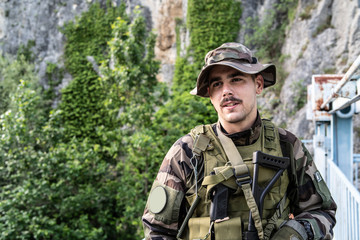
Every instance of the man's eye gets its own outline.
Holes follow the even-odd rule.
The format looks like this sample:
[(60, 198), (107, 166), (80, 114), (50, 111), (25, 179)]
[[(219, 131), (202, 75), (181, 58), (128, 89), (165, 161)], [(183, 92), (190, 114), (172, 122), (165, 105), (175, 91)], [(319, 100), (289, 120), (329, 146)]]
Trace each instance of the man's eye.
[(235, 78), (231, 80), (234, 82), (238, 82), (242, 80), (241, 78)]
[(212, 85), (212, 87), (217, 87), (221, 85), (221, 82), (214, 82)]

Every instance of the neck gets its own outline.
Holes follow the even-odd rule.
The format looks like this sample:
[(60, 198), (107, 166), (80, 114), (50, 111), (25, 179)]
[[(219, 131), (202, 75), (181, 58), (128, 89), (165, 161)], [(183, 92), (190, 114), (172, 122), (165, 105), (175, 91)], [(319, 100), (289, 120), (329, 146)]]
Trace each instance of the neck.
[(254, 114), (249, 115), (247, 118), (237, 122), (231, 122), (223, 121), (223, 119), (219, 119), (220, 122), (222, 126), (226, 131), (229, 134), (237, 133), (238, 132), (242, 132), (248, 129), (250, 129), (256, 120), (257, 116), (257, 111), (255, 111)]

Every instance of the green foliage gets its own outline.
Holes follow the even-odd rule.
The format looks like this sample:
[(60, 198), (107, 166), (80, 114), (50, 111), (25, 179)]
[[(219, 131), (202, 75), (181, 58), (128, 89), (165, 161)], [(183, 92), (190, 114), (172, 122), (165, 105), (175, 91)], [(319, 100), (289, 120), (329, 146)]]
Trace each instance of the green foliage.
[(25, 46), (21, 44), (17, 52), (17, 59), (20, 60), (21, 60), (20, 58), (24, 59), (28, 62), (33, 62), (35, 58), (34, 54), (31, 49), (31, 48), (35, 46), (36, 44), (34, 40), (29, 40), (27, 44)]
[(325, 68), (324, 71), (325, 74), (335, 74), (337, 71), (336, 67), (328, 67), (330, 68)]
[(307, 89), (305, 84), (304, 86), (304, 81), (302, 78), (301, 80), (294, 82), (293, 82), (291, 86), (292, 92), (294, 92), (294, 96), (293, 100), (296, 105), (296, 109), (294, 111), (300, 110), (306, 103), (307, 99)]
[(285, 30), (290, 21), (289, 17), (293, 14), (290, 14), (296, 7), (298, 1), (292, 0), (279, 0), (279, 2), (275, 4), (273, 9), (268, 9), (266, 13), (265, 18), (260, 22), (259, 18), (254, 19), (250, 18), (247, 19), (247, 28), (254, 32), (250, 35), (245, 35), (245, 44), (250, 47), (256, 49), (256, 56), (263, 62), (267, 62), (269, 61), (276, 62), (277, 58), (279, 58), (281, 53), (281, 48), (285, 38)]
[[(245, 35), (245, 45), (256, 51), (256, 56), (261, 63), (273, 62), (277, 68), (277, 81), (276, 85), (264, 91), (264, 95), (269, 91), (274, 92), (276, 96), (280, 95), (281, 90), (288, 73), (284, 71), (281, 64), (288, 56), (281, 56), (281, 49), (284, 42), (286, 28), (293, 19), (295, 15), (295, 12), (298, 1), (292, 0), (279, 0), (272, 9), (268, 9), (262, 21), (260, 22), (259, 18), (248, 18), (246, 22), (246, 28), (253, 34)], [(271, 105), (274, 107), (278, 105), (279, 99), (276, 97), (277, 100)], [(272, 112), (274, 109), (266, 109), (267, 112)]]
[(111, 25), (117, 17), (124, 15), (124, 6), (117, 8), (109, 7), (105, 9), (101, 8), (99, 3), (91, 5), (88, 12), (83, 13), (83, 15), (74, 22), (70, 22), (64, 27), (63, 32), (67, 39), (65, 47), (65, 64), (66, 70), (70, 72), (74, 78), (70, 84), (62, 91), (62, 101), (60, 105), (63, 125), (68, 139), (75, 137), (82, 138), (89, 137), (94, 139), (97, 137), (94, 131), (96, 126), (105, 124), (106, 118), (106, 113), (102, 107), (101, 103), (105, 100), (106, 92), (104, 92), (97, 74), (93, 69), (92, 64), (87, 60), (87, 56), (92, 56), (98, 62), (104, 60), (107, 53), (107, 43), (111, 38)]
[[(36, 86), (33, 67), (27, 63), (31, 60), (31, 44), (19, 51), (26, 55), (11, 62), (0, 57), (1, 85), (1, 94), (11, 99), (4, 106), (0, 120), (0, 179), (2, 186), (0, 193), (0, 239), (140, 239), (143, 234), (140, 219), (151, 184), (166, 152), (172, 143), (196, 125), (214, 122), (218, 118), (208, 99), (191, 96), (188, 92), (194, 87), (205, 53), (225, 42), (235, 41), (240, 27), (241, 10), (239, 1), (206, 0), (188, 0), (188, 21), (186, 26), (178, 20), (178, 29), (188, 26), (190, 33), (190, 45), (184, 56), (177, 58), (172, 94), (168, 102), (166, 86), (155, 79), (160, 65), (154, 58), (155, 35), (147, 33), (144, 19), (137, 10), (131, 19), (125, 14), (124, 6), (116, 8), (110, 7), (110, 0), (104, 9), (97, 3), (93, 5), (75, 21), (67, 24), (63, 30), (67, 40), (65, 48), (65, 70), (49, 62), (46, 73), (49, 88), (40, 95)], [(66, 70), (74, 77), (71, 82), (63, 91), (59, 109), (50, 110), (49, 106), (54, 96), (54, 89)], [(92, 64), (86, 59), (91, 55), (99, 66), (99, 73), (95, 71)]]
[(208, 51), (221, 45), (222, 43), (235, 41), (239, 30), (240, 30), (239, 20), (241, 17), (241, 3), (237, 1), (228, 1), (212, 0), (208, 1), (196, 0), (192, 0), (188, 2), (187, 28), (190, 30), (190, 46), (187, 50), (187, 55), (183, 58), (178, 58), (176, 63), (173, 90), (182, 93), (185, 91), (189, 91), (195, 86), (197, 75), (202, 66), (205, 55)]
[[(49, 112), (43, 106), (43, 99), (25, 80), (21, 82), (11, 100), (13, 107), (0, 117), (0, 179), (2, 186), (0, 193), (0, 239), (141, 239), (142, 233), (140, 217), (144, 208), (146, 196), (163, 154), (156, 149), (161, 137), (155, 133), (154, 114), (157, 106), (162, 105), (168, 95), (164, 85), (156, 81), (159, 64), (154, 59), (155, 35), (147, 33), (144, 20), (140, 13), (136, 12), (131, 22), (126, 15), (116, 17), (108, 29), (108, 44), (97, 61), (102, 62), (100, 69), (101, 78), (93, 73), (92, 69), (82, 66), (88, 62), (78, 62), (80, 71), (73, 69), (74, 80), (63, 92), (63, 102), (59, 108)], [(72, 113), (70, 102), (89, 109), (101, 109), (102, 119), (97, 124), (84, 118), (79, 112)], [(80, 129), (80, 135), (67, 121), (69, 116), (82, 119), (84, 129), (92, 129), (92, 135), (85, 135), (86, 130)], [(63, 71), (53, 64), (48, 64), (47, 77), (50, 79), (60, 77)], [(76, 30), (71, 34), (80, 34)], [(75, 57), (81, 59), (85, 55)]]
[[(171, 99), (164, 107), (160, 108), (156, 115), (156, 123), (158, 127), (159, 134), (162, 138), (158, 148), (165, 153), (171, 145), (176, 139), (189, 132), (190, 129), (200, 124), (212, 123), (217, 120), (217, 115), (208, 99), (192, 96), (189, 92), (195, 87), (197, 76), (202, 66), (204, 57), (208, 51), (221, 45), (222, 43), (235, 41), (240, 28), (238, 20), (241, 18), (241, 4), (237, 1), (230, 1), (212, 0), (208, 1), (192, 0), (188, 2), (188, 13), (186, 26), (190, 32), (190, 45), (184, 57), (177, 57), (175, 67), (175, 71), (172, 88), (172, 94)], [(181, 20), (177, 20), (177, 33), (185, 26)], [(179, 39), (177, 39), (179, 45)]]
[(151, 127), (151, 122), (152, 114), (156, 106), (160, 105), (167, 95), (165, 85), (158, 82), (156, 78), (160, 64), (154, 60), (154, 51), (155, 37), (152, 33), (147, 37), (145, 22), (143, 18), (139, 16), (129, 25), (123, 18), (118, 18), (112, 26), (114, 38), (109, 41), (111, 60), (104, 61), (101, 68), (101, 72), (106, 76), (102, 78), (101, 83), (107, 96), (104, 102), (105, 107), (111, 116), (109, 124), (116, 125), (128, 125), (132, 131), (137, 129), (135, 126), (143, 128)]
[(65, 25), (62, 31), (66, 37), (65, 52), (65, 65), (67, 70), (73, 75), (82, 74), (84, 71), (87, 72), (92, 68), (89, 62), (87, 61), (86, 56), (93, 56), (97, 62), (101, 61), (107, 53), (107, 42), (111, 37), (111, 25), (117, 17), (125, 15), (124, 10), (124, 6), (122, 5), (118, 8), (108, 7), (105, 9), (101, 7), (99, 3), (92, 4), (88, 11), (83, 13), (82, 15), (73, 22), (70, 22)]
[(330, 16), (332, 15), (328, 16), (326, 20), (323, 24), (319, 25), (315, 31), (315, 32), (312, 33), (312, 37), (315, 37), (320, 34), (324, 31), (329, 28), (333, 28), (333, 25), (332, 27), (331, 22), (332, 16)]
[(120, 210), (114, 200), (121, 183), (113, 180), (117, 178), (109, 173), (110, 165), (101, 158), (101, 154), (95, 152), (89, 143), (73, 140), (67, 144), (59, 144), (48, 152), (37, 151), (31, 146), (24, 146), (16, 151), (1, 151), (1, 158), (7, 161), (1, 163), (1, 178), (7, 183), (1, 194), (1, 239), (51, 239), (116, 239), (116, 222), (113, 217), (119, 217)]
[(232, 1), (210, 0), (206, 1), (198, 0), (190, 0), (188, 3), (188, 22), (187, 24), (190, 31), (190, 42), (194, 53), (195, 63), (201, 64), (205, 55), (209, 50), (217, 47), (223, 43), (233, 41), (236, 39), (240, 27), (238, 22), (241, 16), (241, 3), (237, 1)]
[[(110, 59), (102, 63), (101, 70), (104, 76), (100, 81), (107, 94), (104, 107), (108, 113), (109, 124), (107, 130), (104, 127), (102, 138), (120, 146), (118, 151), (107, 151), (106, 156), (116, 156), (117, 161), (116, 172), (122, 177), (118, 180), (121, 184), (116, 196), (122, 214), (119, 220), (120, 239), (132, 239), (137, 235), (139, 239), (142, 234), (142, 229), (140, 219), (144, 208), (147, 194), (163, 155), (157, 148), (160, 138), (155, 132), (156, 126), (153, 122), (156, 108), (161, 105), (167, 98), (167, 90), (164, 84), (157, 81), (156, 76), (160, 64), (154, 60), (155, 35), (151, 34), (147, 35), (145, 23), (139, 12), (135, 12), (136, 17), (130, 25), (122, 18), (118, 18), (112, 26), (113, 32), (113, 38), (109, 41), (110, 53)], [(117, 139), (119, 134), (113, 134), (121, 129), (121, 139)], [(108, 149), (112, 148), (111, 143)]]
[(44, 107), (48, 113), (52, 110), (52, 105), (53, 101), (57, 98), (56, 87), (60, 84), (62, 79), (63, 79), (64, 74), (64, 70), (63, 68), (59, 68), (57, 64), (49, 62), (48, 61), (46, 69), (45, 78), (47, 85), (43, 90), (42, 94), (43, 98), (43, 103)]
[(311, 4), (307, 6), (306, 6), (304, 10), (302, 10), (304, 11), (299, 14), (301, 15), (299, 15), (301, 20), (305, 20), (311, 18), (311, 12), (316, 6), (315, 4)]
[(0, 55), (0, 99), (1, 97), (0, 106), (0, 115), (11, 107), (10, 94), (15, 92), (20, 79), (22, 79), (27, 82), (30, 88), (34, 90), (39, 89), (38, 79), (35, 72), (33, 64), (29, 63), (23, 55), (18, 55), (17, 60), (8, 55), (4, 56)]

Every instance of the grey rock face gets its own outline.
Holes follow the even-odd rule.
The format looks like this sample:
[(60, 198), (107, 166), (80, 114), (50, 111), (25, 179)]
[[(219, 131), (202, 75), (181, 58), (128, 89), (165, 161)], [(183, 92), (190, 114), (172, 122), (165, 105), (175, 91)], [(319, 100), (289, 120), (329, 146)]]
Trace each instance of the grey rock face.
[[(284, 66), (285, 70), (290, 73), (285, 82), (280, 95), (281, 101), (287, 109), (296, 109), (293, 99), (294, 92), (291, 86), (297, 81), (301, 80), (305, 86), (311, 83), (311, 75), (328, 73), (343, 74), (360, 53), (360, 44), (359, 37), (360, 31), (359, 27), (360, 21), (360, 9), (357, 1), (326, 0), (316, 1), (301, 1), (294, 21), (288, 29), (285, 43), (282, 50), (282, 54), (287, 56)], [(287, 122), (289, 126), (294, 126), (293, 119), (300, 119), (299, 123), (306, 122), (306, 114), (299, 114), (302, 110), (296, 114), (296, 117), (282, 116), (282, 119), (276, 119), (280, 122)], [(303, 127), (299, 133), (302, 138), (307, 136), (309, 131), (307, 127)], [(300, 14), (304, 14), (307, 6), (310, 17), (307, 19), (302, 19)]]
[[(54, 63), (61, 67), (63, 64), (62, 58), (65, 39), (63, 35), (59, 30), (66, 23), (73, 20), (83, 12), (88, 10), (90, 4), (97, 0), (52, 0), (48, 1), (36, 0), (0, 0), (0, 51), (15, 55), (21, 45), (26, 47), (31, 40), (36, 44), (31, 49), (34, 54), (38, 72), (43, 85), (46, 85), (45, 78), (46, 67), (48, 63)], [(98, 0), (99, 4), (106, 4), (106, 0)], [(113, 4), (119, 4), (121, 1), (113, 1)]]

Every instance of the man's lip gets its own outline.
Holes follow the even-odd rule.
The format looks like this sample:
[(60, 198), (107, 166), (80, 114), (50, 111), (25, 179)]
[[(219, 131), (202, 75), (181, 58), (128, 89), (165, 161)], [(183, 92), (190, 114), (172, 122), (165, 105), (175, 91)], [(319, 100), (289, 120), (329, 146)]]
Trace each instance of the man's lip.
[(239, 104), (239, 102), (237, 101), (229, 101), (224, 103), (220, 106), (223, 107), (233, 107)]

